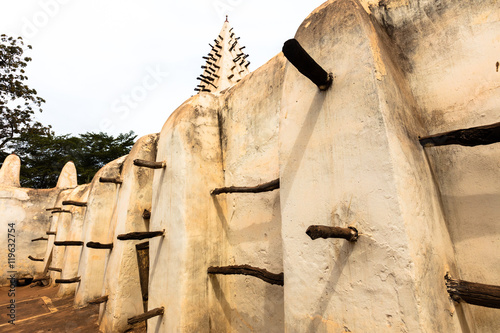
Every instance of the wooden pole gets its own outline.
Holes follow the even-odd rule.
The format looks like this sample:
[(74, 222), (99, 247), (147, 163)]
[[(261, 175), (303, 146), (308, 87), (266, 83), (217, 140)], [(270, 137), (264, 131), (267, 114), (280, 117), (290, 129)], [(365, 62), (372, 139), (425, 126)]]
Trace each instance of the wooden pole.
[(48, 240), (48, 238), (42, 237), (38, 237), (40, 238), (32, 239), (31, 242), (39, 241)]
[(452, 279), (448, 272), (445, 277), (447, 290), (453, 300), (458, 302), (463, 301), (470, 304), (486, 307), (500, 309), (500, 286), (490, 285), (475, 283), (457, 279)]
[(82, 202), (67, 200), (69, 201), (64, 201), (63, 200), (62, 205), (71, 205), (81, 207), (87, 207), (87, 202)]
[(108, 299), (108, 295), (106, 295), (95, 299), (88, 302), (90, 304), (100, 304), (106, 302), (107, 302)]
[(151, 217), (151, 212), (149, 210), (145, 209), (142, 215), (143, 219), (149, 220)]
[(118, 241), (119, 240), (141, 240), (160, 236), (164, 236), (165, 232), (165, 230), (161, 231), (151, 232), (133, 232), (125, 234), (121, 234), (117, 236)]
[(102, 183), (107, 183), (122, 184), (123, 181), (122, 181), (120, 177), (110, 178), (112, 177), (100, 177), (99, 180)]
[(135, 159), (133, 162), (133, 164), (137, 166), (149, 168), (154, 169), (159, 169), (164, 168), (166, 167), (166, 163), (165, 161), (159, 162), (148, 161), (139, 159)]
[(140, 315), (129, 318), (128, 317), (127, 323), (130, 325), (145, 321), (151, 318), (165, 314), (164, 313), (164, 307), (159, 307), (161, 308), (156, 308), (152, 310), (146, 312)]
[(56, 231), (47, 231), (46, 234), (49, 235), (56, 235)]
[(284, 282), (284, 273), (275, 274), (268, 271), (264, 269), (253, 267), (249, 265), (234, 265), (230, 266), (216, 267), (212, 266), (207, 269), (208, 274), (236, 275), (244, 275), (253, 276), (262, 280), (268, 283), (283, 286)]
[(62, 272), (62, 269), (60, 268), (48, 267), (49, 272), (50, 271), (53, 271)]
[(52, 211), (52, 214), (59, 213), (70, 213), (72, 212), (68, 210), (64, 210), (60, 209), (62, 210), (56, 210)]
[(45, 260), (42, 258), (35, 258), (30, 255), (29, 254), (28, 258), (33, 261), (43, 262)]
[(43, 276), (45, 277), (36, 278), (32, 280), (32, 283), (35, 282), (43, 281), (48, 280), (51, 278), (47, 276)]
[(79, 277), (74, 277), (76, 278), (66, 279), (57, 279), (56, 278), (55, 283), (58, 283), (67, 284), (80, 282), (81, 278)]
[(84, 244), (84, 242), (82, 241), (55, 241), (54, 244), (56, 246), (83, 246)]
[(113, 249), (113, 243), (105, 244), (104, 244), (97, 242), (87, 242), (86, 246), (89, 248), (98, 249)]
[(424, 147), (429, 147), (455, 144), (470, 147), (480, 145), (487, 145), (500, 142), (500, 122), (489, 125), (457, 130), (452, 131), (419, 138), (420, 144)]
[(211, 195), (216, 195), (224, 193), (260, 193), (265, 192), (272, 191), (276, 189), (279, 189), (280, 185), (280, 179), (275, 179), (275, 180), (265, 183), (252, 187), (237, 187), (233, 186), (229, 187), (217, 188), (211, 191)]
[(306, 234), (313, 240), (320, 238), (326, 239), (331, 238), (338, 238), (345, 239), (349, 241), (353, 242), (357, 241), (358, 237), (358, 232), (356, 228), (352, 227), (345, 228), (328, 226), (318, 225), (312, 225), (307, 228)]
[(47, 208), (46, 211), (48, 211), (61, 210), (61, 207), (55, 207), (51, 208)]
[(296, 39), (290, 39), (284, 43), (282, 50), (285, 56), (297, 69), (301, 73), (317, 85), (319, 89), (323, 91), (328, 89), (331, 85), (333, 81), (333, 75), (327, 72), (307, 53)]

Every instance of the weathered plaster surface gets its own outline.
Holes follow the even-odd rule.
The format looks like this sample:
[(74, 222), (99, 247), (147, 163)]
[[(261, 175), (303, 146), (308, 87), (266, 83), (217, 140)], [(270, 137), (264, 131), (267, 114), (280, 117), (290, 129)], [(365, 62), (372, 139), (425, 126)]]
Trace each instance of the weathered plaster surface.
[[(76, 187), (65, 193), (58, 198), (56, 205), (71, 212), (54, 213), (46, 212), (53, 215), (53, 226), (51, 226), (51, 231), (56, 231), (56, 235), (54, 236), (54, 241), (59, 241), (82, 240), (80, 239), (70, 239), (75, 237), (75, 228), (80, 229), (81, 227), (81, 216), (79, 213), (75, 213), (74, 208), (70, 208), (62, 205), (62, 201), (69, 200), (79, 201), (81, 195), (84, 195), (85, 191), (87, 191), (89, 186), (87, 183)], [(50, 267), (62, 269), (62, 272), (53, 271), (49, 271), (49, 275), (51, 279), (51, 285), (56, 286), (55, 280), (58, 279), (63, 278), (63, 273), (65, 279), (76, 277), (74, 276), (68, 276), (69, 271), (73, 271), (73, 268), (68, 267), (67, 273), (64, 273), (66, 263), (73, 267), (75, 259), (78, 264), (79, 257), (75, 252), (75, 248), (64, 246), (56, 246), (51, 242), (52, 246), (53, 244), (51, 262), (47, 264)], [(73, 224), (73, 215), (77, 218)], [(66, 295), (62, 290), (60, 295)], [(66, 254), (67, 250), (69, 253), (68, 258)], [(80, 246), (76, 251), (81, 250)], [(70, 288), (74, 288), (74, 286), (69, 286)], [(67, 287), (63, 286), (63, 290)], [(56, 229), (52, 229), (54, 226)]]
[(222, 331), (229, 330), (228, 320), (223, 313), (232, 307), (227, 301), (228, 290), (225, 282), (208, 277), (206, 270), (210, 265), (221, 265), (227, 258), (227, 237), (223, 230), (214, 201), (210, 194), (210, 190), (223, 184), (222, 162), (217, 111), (218, 101), (212, 94), (199, 94), (186, 101), (167, 121), (161, 132), (158, 144), (157, 161), (166, 161), (167, 168), (155, 170), (153, 181), (153, 192), (152, 215), (150, 229), (155, 231), (165, 229), (166, 237), (158, 237), (150, 240), (150, 266), (149, 309), (165, 306), (165, 315), (148, 320), (148, 331), (181, 332), (208, 331), (212, 327)]
[(144, 312), (137, 259), (136, 245), (149, 240), (138, 241), (132, 240), (123, 241), (117, 240), (117, 235), (133, 232), (149, 231), (149, 221), (142, 217), (144, 210), (151, 210), (153, 170), (133, 165), (133, 160), (138, 159), (154, 161), (156, 157), (156, 150), (158, 134), (152, 134), (140, 138), (135, 144), (127, 158), (123, 163), (122, 170), (123, 185), (117, 187), (118, 200), (116, 204), (116, 210), (113, 216), (103, 242), (115, 244), (112, 250), (93, 250), (107, 253), (109, 258), (105, 268), (104, 283), (99, 296), (108, 294), (108, 301), (100, 306), (100, 329), (105, 332), (121, 332), (128, 328), (127, 319), (140, 314)]
[[(64, 189), (59, 186), (52, 189), (28, 189), (19, 187), (20, 159), (15, 155), (9, 155), (0, 169), (0, 219), (2, 228), (0, 232), (1, 237), (0, 242), (2, 257), (6, 259), (1, 263), (0, 285), (7, 284), (7, 271), (12, 270), (8, 266), (8, 234), (9, 224), (14, 223), (15, 234), (15, 271), (17, 271), (17, 277), (27, 276), (33, 276), (44, 270), (45, 262), (29, 261), (28, 256), (46, 259), (47, 241), (38, 241), (34, 242), (30, 240), (42, 237), (47, 237), (45, 233), (51, 224), (50, 215), (44, 209), (53, 207), (59, 194)], [(58, 181), (66, 187), (76, 186), (76, 176), (72, 175), (71, 169), (76, 173), (73, 163), (68, 162), (61, 173)]]
[[(85, 243), (90, 242), (100, 242), (104, 244), (111, 242), (109, 233), (112, 218), (115, 213), (118, 189), (119, 185), (107, 183), (100, 183), (100, 177), (112, 177), (120, 176), (124, 161), (126, 160), (127, 156), (123, 156), (107, 164), (96, 173), (90, 185), (86, 208), (78, 208), (85, 211), (85, 215), (83, 223), (83, 229), (80, 236)], [(101, 294), (107, 258), (109, 257), (109, 250), (91, 249), (85, 246), (81, 251), (77, 275), (81, 277), (81, 281), (79, 284), (75, 294), (75, 306), (79, 307), (86, 306), (88, 301), (100, 296)]]
[[(437, 190), (418, 139), (423, 130), (421, 118), (414, 96), (398, 63), (394, 47), (381, 28), (356, 1), (330, 1), (311, 14), (298, 30), (296, 37), (316, 60), (335, 77), (333, 86), (326, 92), (321, 92), (291, 65), (287, 67), (283, 97), (280, 128), (281, 198), (283, 229), (285, 280), (285, 320), (287, 329), (312, 332), (375, 331), (460, 331), (463, 315), (449, 316), (455, 312), (444, 286), (443, 275), (448, 271), (455, 271), (454, 254), (442, 214)], [(337, 240), (311, 240), (304, 234), (307, 227), (314, 224), (355, 227), (362, 233), (357, 243), (351, 244)]]
[[(278, 145), (278, 133), (280, 102), (282, 91), (282, 83), (286, 60), (283, 56), (279, 55), (241, 81), (241, 83), (220, 96), (222, 107), (219, 111), (224, 175), (224, 183), (217, 186), (253, 186), (279, 178)], [(255, 194), (224, 194), (214, 197), (214, 203), (218, 209), (219, 219), (228, 242), (228, 251), (222, 265), (238, 265), (245, 264), (266, 269), (274, 273), (281, 273), (283, 269), (283, 261), (281, 235), (281, 218), (279, 198), (279, 189), (271, 192)], [(284, 327), (283, 287), (269, 284), (253, 277), (237, 276), (218, 276), (211, 279), (227, 283), (229, 292), (225, 296), (231, 305), (231, 311), (224, 312), (231, 325), (231, 330), (239, 332), (282, 332)]]
[[(62, 208), (71, 212), (62, 214), (67, 215), (71, 218), (66, 235), (64, 241), (83, 241), (82, 236), (86, 207), (62, 205)], [(62, 279), (71, 279), (77, 277), (79, 263), (84, 246), (67, 246), (64, 252), (64, 256), (60, 266), (56, 266), (63, 269), (60, 275)], [(91, 184), (84, 184), (86, 185), (81, 185), (74, 189), (68, 197), (68, 200), (80, 202), (86, 202), (91, 188)], [(73, 295), (79, 283), (72, 283), (70, 284), (61, 284), (58, 291), (57, 296), (61, 297)]]
[[(500, 116), (498, 109), (500, 102), (500, 75), (495, 64), (500, 60), (500, 13), (497, 1), (441, 1), (437, 3), (430, 1), (411, 2), (405, 6), (391, 6), (393, 1), (387, 1), (388, 7), (373, 7), (374, 16), (381, 22), (399, 52), (401, 67), (406, 70), (406, 76), (419, 107), (423, 128), (421, 136), (499, 122)], [(481, 147), (463, 147), (455, 146), (426, 148), (427, 158), (440, 191), (444, 213), (455, 251), (458, 271), (453, 272), (459, 278), (475, 282), (499, 285), (499, 273), (500, 228), (496, 222), (500, 216), (498, 205), (500, 197), (499, 159), (500, 155), (499, 144)], [(465, 310), (472, 331), (493, 332), (500, 330), (500, 321), (496, 310), (462, 304), (457, 310)]]
[(19, 157), (14, 154), (10, 154), (12, 155), (7, 156), (0, 169), (0, 183), (4, 186), (16, 187), (20, 187), (20, 174), (21, 162)]

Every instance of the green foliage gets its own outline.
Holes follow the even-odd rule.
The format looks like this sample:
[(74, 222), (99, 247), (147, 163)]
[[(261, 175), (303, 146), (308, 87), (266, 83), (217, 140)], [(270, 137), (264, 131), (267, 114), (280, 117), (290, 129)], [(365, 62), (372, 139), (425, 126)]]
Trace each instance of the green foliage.
[(32, 58), (24, 56), (25, 48), (31, 49), (30, 45), (25, 45), (21, 37), (15, 38), (0, 34), (0, 158), (2, 162), (8, 154), (7, 151), (15, 152), (21, 159), (21, 186), (32, 188), (47, 188), (54, 187), (64, 165), (69, 161), (73, 161), (77, 169), (79, 184), (90, 182), (97, 171), (107, 163), (128, 153), (133, 145), (136, 136), (132, 131), (115, 137), (102, 133), (87, 133), (76, 136), (64, 135), (58, 136), (53, 133), (50, 126), (45, 126), (34, 119), (35, 111), (42, 111), (41, 106), (46, 100), (37, 96), (37, 91), (28, 87), (25, 83), (28, 79), (25, 72), (26, 65)]
[[(50, 134), (50, 126), (46, 127), (39, 122), (34, 120), (35, 111), (42, 111), (41, 106), (45, 101), (43, 98), (37, 96), (37, 91), (28, 87), (25, 82), (28, 79), (25, 73), (25, 67), (32, 58), (23, 56), (25, 46), (21, 37), (15, 38), (4, 35), (0, 35), (0, 150), (4, 150), (17, 138), (24, 132), (29, 131), (45, 134)], [(25, 47), (31, 49), (30, 44)]]
[[(69, 161), (73, 161), (77, 169), (79, 184), (89, 183), (100, 168), (115, 159), (128, 154), (134, 143), (136, 136), (132, 131), (115, 137), (104, 133), (94, 133), (90, 132), (76, 136), (64, 135), (59, 136), (52, 134), (41, 134), (36, 130), (23, 132), (13, 143), (14, 152), (21, 158), (21, 186), (32, 188), (50, 188), (55, 186), (60, 173), (64, 165)], [(6, 156), (5, 152), (2, 157)]]

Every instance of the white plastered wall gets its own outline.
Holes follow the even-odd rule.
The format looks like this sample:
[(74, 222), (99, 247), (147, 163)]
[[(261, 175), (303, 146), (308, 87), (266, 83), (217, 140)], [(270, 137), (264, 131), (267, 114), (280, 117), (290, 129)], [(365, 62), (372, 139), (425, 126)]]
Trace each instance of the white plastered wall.
[(135, 245), (149, 240), (117, 240), (118, 235), (127, 233), (148, 231), (149, 221), (142, 217), (144, 210), (151, 210), (153, 170), (133, 165), (134, 159), (140, 159), (148, 161), (155, 161), (158, 134), (152, 134), (140, 138), (134, 145), (123, 165), (121, 173), (123, 182), (118, 191), (118, 199), (115, 212), (112, 218), (111, 224), (106, 234), (106, 243), (113, 243), (114, 247), (109, 254), (104, 277), (104, 282), (99, 296), (108, 295), (108, 301), (100, 305), (100, 329), (105, 332), (119, 332), (128, 329), (127, 319), (140, 314), (144, 313), (142, 295), (140, 283), (136, 249)]
[[(285, 285), (285, 330), (307, 332), (382, 331), (387, 332), (460, 331), (463, 314), (455, 314), (455, 309), (447, 294), (443, 278), (446, 271), (455, 271), (453, 250), (443, 218), (438, 194), (418, 138), (422, 130), (422, 123), (413, 96), (395, 59), (395, 52), (385, 34), (357, 1), (329, 1), (317, 9), (306, 19), (297, 32), (296, 38), (315, 60), (334, 75), (333, 86), (323, 93), (289, 63), (286, 70), (280, 121), (280, 165)], [(360, 236), (356, 244), (334, 239), (312, 241), (305, 233), (309, 225), (352, 226), (359, 230)]]
[[(81, 236), (80, 236), (85, 243), (90, 242), (99, 242), (104, 244), (112, 242), (110, 238), (110, 231), (112, 218), (115, 212), (119, 185), (111, 183), (100, 183), (100, 177), (105, 177), (110, 178), (119, 177), (124, 162), (128, 156), (123, 156), (107, 164), (97, 172), (92, 181), (90, 191), (88, 195), (87, 203)], [(77, 274), (81, 279), (75, 294), (75, 307), (81, 307), (86, 306), (88, 301), (96, 298), (101, 295), (106, 264), (109, 254), (109, 250), (97, 249), (92, 249), (85, 246), (82, 251)]]

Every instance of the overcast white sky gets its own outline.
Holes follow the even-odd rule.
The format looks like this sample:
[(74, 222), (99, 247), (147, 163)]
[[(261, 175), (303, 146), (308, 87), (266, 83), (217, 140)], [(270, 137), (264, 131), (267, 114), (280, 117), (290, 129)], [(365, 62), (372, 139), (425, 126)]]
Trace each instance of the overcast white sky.
[(114, 135), (132, 130), (140, 136), (160, 131), (167, 118), (178, 106), (195, 93), (196, 78), (201, 72), (202, 58), (210, 49), (209, 45), (220, 31), (227, 13), (232, 27), (249, 54), (250, 70), (255, 70), (280, 52), (284, 41), (293, 37), (298, 27), (311, 11), (322, 4), (324, 0), (203, 0), (180, 1), (141, 0), (0, 0), (0, 34), (23, 37), (34, 48), (27, 54), (34, 59), (26, 68), (30, 86), (38, 91), (38, 95), (46, 99), (43, 113), (36, 116), (43, 124), (52, 125), (56, 134), (77, 134), (89, 131), (110, 133)]

